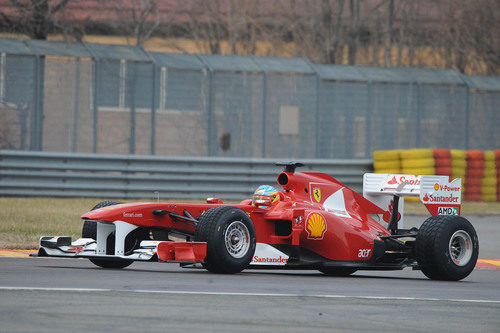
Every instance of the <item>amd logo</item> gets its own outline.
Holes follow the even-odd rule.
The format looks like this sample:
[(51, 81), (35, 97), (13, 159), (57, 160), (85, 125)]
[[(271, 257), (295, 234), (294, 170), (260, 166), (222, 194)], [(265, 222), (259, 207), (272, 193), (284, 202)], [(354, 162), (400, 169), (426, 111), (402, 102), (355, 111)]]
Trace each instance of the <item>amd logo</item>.
[(438, 210), (438, 215), (458, 215), (458, 208), (456, 207), (439, 207)]

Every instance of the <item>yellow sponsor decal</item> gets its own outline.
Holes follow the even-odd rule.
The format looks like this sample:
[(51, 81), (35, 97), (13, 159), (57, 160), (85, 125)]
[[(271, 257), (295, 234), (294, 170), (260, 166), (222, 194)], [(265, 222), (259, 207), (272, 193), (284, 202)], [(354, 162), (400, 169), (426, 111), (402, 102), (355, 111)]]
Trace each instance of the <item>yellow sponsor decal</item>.
[(322, 215), (318, 213), (313, 213), (308, 216), (308, 217), (306, 225), (306, 230), (309, 239), (313, 239), (318, 240), (322, 239), (326, 230), (326, 222)]
[(321, 200), (321, 189), (316, 187), (317, 188), (313, 188), (313, 195), (315, 200), (319, 203)]

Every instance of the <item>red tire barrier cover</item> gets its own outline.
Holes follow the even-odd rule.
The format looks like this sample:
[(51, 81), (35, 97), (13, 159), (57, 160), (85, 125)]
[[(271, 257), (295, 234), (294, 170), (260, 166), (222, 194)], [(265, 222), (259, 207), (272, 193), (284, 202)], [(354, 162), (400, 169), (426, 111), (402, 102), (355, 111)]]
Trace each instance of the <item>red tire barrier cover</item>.
[(434, 149), (433, 152), (434, 158), (437, 159), (451, 159), (451, 153), (449, 149)]
[(442, 167), (451, 168), (452, 164), (452, 163), (451, 159), (441, 158), (437, 158), (434, 160), (434, 164), (436, 168)]
[(452, 174), (452, 168), (450, 167), (436, 167), (435, 170), (436, 175), (444, 175), (451, 176)]
[(481, 187), (479, 186), (472, 185), (470, 186), (466, 186), (464, 190), (464, 193), (472, 194), (479, 193), (480, 195), (481, 191)]
[(475, 193), (467, 194), (467, 192), (464, 196), (465, 200), (468, 201), (481, 201), (481, 194), (479, 193)]
[(475, 186), (480, 187), (482, 184), (482, 178), (474, 177), (466, 177), (465, 180), (465, 186), (468, 187)]
[(466, 152), (466, 156), (467, 160), (484, 160), (484, 152), (480, 150), (467, 150)]
[(466, 178), (482, 178), (484, 175), (484, 170), (479, 168), (471, 168), (473, 169), (468, 168), (466, 171)]
[(479, 169), (483, 169), (484, 167), (484, 160), (480, 160), (474, 159), (476, 160), (468, 160), (467, 163), (467, 168), (470, 169), (474, 168)]

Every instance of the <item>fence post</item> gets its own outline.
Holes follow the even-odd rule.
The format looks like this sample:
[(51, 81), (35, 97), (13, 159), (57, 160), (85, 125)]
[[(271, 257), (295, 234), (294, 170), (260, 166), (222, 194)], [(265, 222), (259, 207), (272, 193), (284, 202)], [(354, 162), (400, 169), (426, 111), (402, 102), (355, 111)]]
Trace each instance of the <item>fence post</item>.
[(72, 140), (72, 144), (71, 148), (72, 152), (76, 152), (78, 143), (78, 117), (79, 101), (80, 79), (80, 58), (78, 57), (75, 64), (75, 71), (73, 93), (73, 113)]
[(314, 122), (315, 130), (315, 158), (319, 158), (320, 152), (320, 143), (319, 145), (320, 137), (320, 120), (319, 122), (320, 114), (319, 101), (320, 81), (320, 77), (319, 73), (316, 69), (306, 57), (303, 57), (304, 60), (312, 70), (316, 79), (315, 86), (315, 124)]
[(214, 117), (213, 106), (214, 91), (213, 86), (213, 73), (214, 73), (213, 69), (205, 59), (203, 55), (196, 54), (197, 58), (203, 63), (208, 71), (208, 84), (209, 84), (208, 88), (206, 108), (207, 118), (207, 156), (215, 156), (216, 152), (214, 146), (211, 142), (213, 137), (213, 122), (215, 121)]
[(417, 81), (416, 83), (417, 85), (417, 91), (416, 112), (416, 124), (415, 128), (416, 132), (415, 141), (415, 147), (420, 147), (421, 143), (421, 113), (421, 104), (422, 104), (421, 100), (422, 96), (422, 91), (421, 93), (422, 88), (421, 83)]
[(151, 88), (152, 90), (151, 99), (152, 97), (151, 104), (151, 134), (150, 151), (151, 155), (155, 155), (156, 145), (156, 93), (157, 89), (156, 82), (156, 77), (157, 65), (156, 61), (152, 55), (143, 46), (139, 46), (143, 53), (148, 57), (151, 62), (152, 68), (152, 84)]
[(137, 67), (140, 62), (134, 61), (129, 61), (125, 60), (125, 63), (128, 68), (128, 64), (132, 64), (132, 71), (127, 71), (127, 75), (130, 75), (130, 80), (127, 80), (127, 77), (125, 77), (126, 86), (125, 93), (128, 97), (130, 110), (130, 127), (129, 150), (129, 154), (135, 154), (136, 146), (135, 142), (136, 130), (136, 100), (135, 96), (137, 85)]
[(45, 56), (40, 54), (35, 48), (31, 46), (29, 40), (24, 40), (23, 43), (32, 51), (35, 56), (34, 77), (34, 103), (31, 117), (30, 150), (42, 151), (43, 145), (43, 121), (44, 117), (43, 112), (44, 86), (44, 74)]
[(459, 73), (458, 75), (461, 80), (464, 84), (466, 91), (466, 99), (465, 120), (465, 128), (464, 132), (465, 140), (465, 145), (464, 149), (468, 150), (469, 148), (470, 150), (470, 116), (471, 100), (470, 102), (471, 94), (471, 90), (472, 88), (466, 75), (461, 74)]
[(366, 143), (366, 148), (365, 157), (367, 157), (370, 155), (372, 147), (371, 144), (371, 115), (372, 93), (372, 82), (371, 80), (367, 80), (367, 100), (366, 121), (366, 140), (365, 145)]
[(83, 45), (92, 56), (93, 64), (93, 87), (92, 91), (93, 117), (93, 153), (97, 153), (98, 139), (98, 98), (99, 84), (98, 86), (99, 80), (99, 65), (100, 59), (86, 43), (82, 43)]

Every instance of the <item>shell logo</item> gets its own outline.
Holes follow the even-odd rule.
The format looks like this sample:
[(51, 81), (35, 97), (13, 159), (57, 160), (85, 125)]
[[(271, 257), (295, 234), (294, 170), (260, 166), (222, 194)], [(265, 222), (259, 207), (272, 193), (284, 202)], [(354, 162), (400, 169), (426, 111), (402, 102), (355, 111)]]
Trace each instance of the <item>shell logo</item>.
[(437, 192), (439, 189), (439, 185), (437, 182), (434, 186), (434, 188)]
[(326, 230), (326, 224), (325, 220), (322, 215), (321, 215), (317, 213), (313, 213), (308, 216), (308, 217), (306, 225), (306, 231), (308, 235), (308, 239), (310, 239), (321, 240), (323, 237)]

